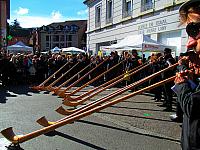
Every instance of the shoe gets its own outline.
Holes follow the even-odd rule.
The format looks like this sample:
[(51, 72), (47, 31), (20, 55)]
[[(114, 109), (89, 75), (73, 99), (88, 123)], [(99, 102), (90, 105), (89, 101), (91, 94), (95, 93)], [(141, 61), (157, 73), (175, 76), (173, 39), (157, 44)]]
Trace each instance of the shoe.
[(178, 116), (176, 114), (172, 114), (171, 116), (170, 114), (170, 119), (176, 118)]
[(180, 117), (179, 117), (175, 114), (171, 115), (170, 116), (171, 121), (179, 123), (182, 123), (183, 121), (184, 120)]

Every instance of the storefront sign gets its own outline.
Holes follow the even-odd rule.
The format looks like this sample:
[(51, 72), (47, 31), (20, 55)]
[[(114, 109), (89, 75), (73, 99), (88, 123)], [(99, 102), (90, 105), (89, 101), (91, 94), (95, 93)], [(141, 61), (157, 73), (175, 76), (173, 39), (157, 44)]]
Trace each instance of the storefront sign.
[(142, 24), (138, 25), (138, 33), (141, 34), (148, 34), (160, 32), (165, 31), (167, 28), (167, 21), (166, 19), (162, 19), (160, 20), (152, 21)]

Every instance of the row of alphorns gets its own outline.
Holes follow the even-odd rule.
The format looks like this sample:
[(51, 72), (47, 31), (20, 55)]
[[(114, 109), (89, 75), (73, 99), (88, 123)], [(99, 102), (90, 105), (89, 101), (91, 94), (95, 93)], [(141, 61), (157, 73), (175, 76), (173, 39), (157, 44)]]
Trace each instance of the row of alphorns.
[[(177, 66), (179, 64), (177, 63), (173, 65), (158, 72), (144, 78), (131, 84), (117, 90), (103, 97), (72, 110), (65, 109), (61, 106), (55, 110), (59, 113), (65, 116), (65, 117), (59, 120), (55, 121), (48, 121), (44, 116), (37, 120), (38, 123), (44, 127), (42, 128), (24, 135), (16, 135), (13, 131), (12, 127), (7, 128), (1, 131), (2, 135), (12, 143), (12, 144), (17, 145), (24, 142), (54, 130), (60, 127), (80, 119), (91, 114), (116, 104), (120, 102), (136, 95), (150, 90), (159, 86), (167, 83), (175, 79), (175, 76), (172, 77), (159, 82), (144, 88), (131, 93), (122, 97), (110, 100), (121, 94), (142, 84), (143, 83), (148, 81), (154, 78), (164, 72)], [(54, 81), (47, 85), (48, 81), (49, 81), (59, 72), (66, 66), (69, 64), (67, 63), (64, 65), (41, 84), (37, 86), (31, 87), (32, 89), (41, 91), (43, 90), (50, 91), (59, 96), (64, 98), (63, 104), (69, 106), (77, 106), (82, 104), (96, 95), (111, 87), (124, 80), (124, 74), (121, 75), (109, 81), (105, 82), (105, 83), (86, 92), (74, 98), (72, 96), (76, 93), (80, 91), (87, 86), (106, 74), (108, 72), (120, 65), (123, 61), (117, 64), (111, 68), (97, 76), (93, 79), (71, 92), (66, 92), (94, 71), (108, 59), (106, 59), (88, 72), (76, 81), (64, 88), (64, 86), (76, 77), (80, 73), (87, 69), (91, 64), (90, 64), (81, 70), (76, 74), (66, 81), (65, 81), (60, 85), (56, 87), (54, 85), (59, 81), (68, 73), (76, 67), (79, 63), (76, 64), (70, 69)], [(132, 76), (142, 70), (148, 67), (151, 63), (145, 63), (129, 71), (128, 72), (129, 76)]]

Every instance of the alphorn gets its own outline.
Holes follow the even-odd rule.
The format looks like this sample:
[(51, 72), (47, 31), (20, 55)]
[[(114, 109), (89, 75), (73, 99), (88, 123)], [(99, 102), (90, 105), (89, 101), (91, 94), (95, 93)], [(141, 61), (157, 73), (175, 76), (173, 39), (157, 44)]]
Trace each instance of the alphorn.
[[(107, 86), (93, 93), (91, 95), (89, 95), (81, 100), (75, 102), (69, 101), (68, 100), (65, 100), (63, 103), (64, 105), (66, 105), (66, 106), (73, 106), (74, 108), (75, 106), (83, 104), (85, 102), (91, 98), (98, 94), (101, 92), (117, 84), (118, 83), (124, 80), (124, 79), (122, 78), (114, 82), (114, 83), (112, 83), (106, 86)], [(119, 93), (118, 92), (120, 92), (121, 90), (124, 89), (124, 91), (122, 93), (125, 92), (125, 90), (131, 89), (130, 88), (128, 88), (130, 86), (131, 86), (136, 83), (133, 83), (132, 85), (130, 85), (118, 90), (100, 99), (103, 99), (106, 98), (107, 96), (109, 96), (109, 95), (113, 95), (114, 93), (115, 95), (119, 95)], [(130, 73), (130, 76), (134, 75), (135, 74), (142, 70), (148, 67), (149, 66), (149, 64), (146, 65), (142, 67), (141, 67), (135, 71), (134, 72)], [(145, 78), (145, 79), (142, 79), (145, 80), (145, 81), (143, 81), (144, 82), (149, 79), (148, 79)], [(128, 89), (126, 89), (127, 87)], [(146, 80), (145, 79), (146, 79)], [(142, 82), (142, 81), (141, 82)], [(116, 93), (116, 94), (115, 93)], [(121, 94), (121, 93), (120, 93)], [(58, 112), (58, 111), (57, 111)]]
[[(57, 87), (53, 87), (55, 88), (52, 90), (54, 93), (55, 94), (58, 94), (60, 91), (61, 88), (67, 84), (77, 76), (82, 72), (88, 68), (89, 66), (90, 68), (91, 63), (89, 64), (84, 68), (78, 72), (70, 78)], [(58, 93), (57, 93), (57, 92), (58, 92)]]
[[(99, 89), (104, 87), (110, 84), (111, 84), (116, 81), (124, 77), (124, 74), (121, 75), (113, 79), (108, 81), (103, 84), (101, 84), (101, 85), (94, 88), (82, 94), (81, 95), (74, 98), (70, 97), (72, 96), (66, 95), (67, 96), (63, 99), (65, 100), (74, 101), (80, 100), (85, 97), (94, 92), (95, 91), (99, 90)], [(143, 63), (145, 64), (140, 65), (135, 68), (131, 69), (133, 70), (128, 71), (129, 75), (132, 71), (133, 72), (137, 70), (147, 64), (148, 63)]]
[[(97, 106), (109, 100), (111, 100), (109, 99), (113, 97), (103, 96), (105, 97), (101, 98), (89, 103), (88, 104), (78, 108), (79, 109), (71, 110), (65, 110), (61, 105), (56, 111), (59, 113), (63, 115), (71, 115), (69, 116), (68, 116), (60, 120), (56, 121), (57, 122), (59, 122), (63, 120), (78, 114), (88, 110)], [(44, 117), (41, 118), (36, 121), (41, 125), (44, 126), (48, 126), (54, 123), (56, 122), (51, 122), (47, 121), (48, 120)], [(134, 83), (133, 82), (132, 87), (133, 87), (137, 85), (139, 85), (137, 84), (141, 81), (138, 81)], [(146, 67), (150, 64), (148, 64), (144, 66), (146, 66)], [(141, 70), (144, 69), (143, 67)], [(111, 94), (110, 94), (111, 96), (113, 95)], [(118, 94), (120, 94), (119, 92)]]
[(68, 73), (76, 67), (80, 62), (77, 63), (73, 66), (67, 71), (57, 79), (46, 87), (45, 86), (45, 90), (50, 91), (51, 91), (55, 88), (53, 86), (58, 82)]
[(75, 90), (70, 93), (67, 93), (65, 97), (68, 96), (69, 96), (73, 95), (81, 90), (92, 83), (97, 80), (104, 75), (112, 70), (118, 66), (123, 62), (124, 62), (124, 60), (118, 63), (112, 67), (110, 68), (106, 71), (97, 76), (93, 79), (88, 82), (80, 87), (75, 89)]
[[(120, 94), (124, 93), (124, 92), (133, 88), (140, 85), (145, 82), (149, 80), (154, 78), (160, 74), (172, 68), (173, 68), (179, 64), (177, 63), (173, 65), (172, 65), (169, 67), (159, 71), (158, 72), (151, 75), (140, 80), (135, 83), (133, 83), (125, 87), (113, 92), (113, 93), (107, 95), (100, 99), (100, 101), (105, 99), (105, 101), (115, 97), (119, 95)], [(69, 106), (75, 106), (83, 104), (84, 102), (88, 100), (87, 96), (86, 98), (76, 102), (66, 101), (66, 99), (63, 103), (64, 105)], [(59, 113), (59, 109), (57, 109), (58, 114)], [(90, 94), (88, 97), (90, 98)], [(63, 112), (62, 110), (61, 113)]]
[(30, 87), (31, 89), (36, 90), (43, 90), (44, 89), (44, 85), (51, 79), (61, 70), (67, 65), (70, 63), (68, 62), (66, 63), (60, 68), (56, 71), (43, 82), (39, 85), (38, 86), (34, 86)]
[(43, 134), (47, 133), (56, 129), (72, 122), (80, 119), (89, 115), (93, 113), (98, 112), (101, 110), (116, 104), (136, 95), (152, 89), (161, 85), (169, 82), (174, 80), (175, 78), (175, 76), (172, 77), (165, 80), (152, 85), (137, 91), (129, 94), (120, 98), (113, 100), (109, 102), (96, 107), (84, 112), (77, 115), (64, 120), (51, 125), (32, 132), (24, 135), (16, 135), (14, 132), (12, 127), (7, 128), (1, 131), (1, 133), (3, 136), (14, 144), (16, 145), (32, 139), (37, 137)]
[[(73, 113), (65, 110), (62, 106), (57, 109), (56, 112), (57, 110), (60, 114), (65, 115), (70, 115), (68, 116), (67, 116), (55, 122), (53, 122), (47, 121), (47, 120), (44, 116), (37, 120), (37, 122), (41, 125), (45, 127), (62, 121), (67, 119), (84, 112), (89, 110), (90, 109), (94, 108), (106, 102), (115, 96), (116, 96), (116, 94), (114, 96), (113, 93), (112, 93), (110, 94), (108, 95), (110, 96), (106, 96), (95, 101), (88, 103), (88, 104), (81, 107), (75, 110)], [(132, 88), (139, 85), (140, 84), (148, 80), (149, 80), (149, 78), (147, 79), (143, 79), (134, 83), (130, 85), (131, 87)], [(154, 78), (155, 77), (159, 74), (155, 73), (157, 74), (153, 74)], [(122, 94), (120, 93), (123, 91), (119, 92), (118, 91), (117, 95)], [(167, 68), (163, 70), (165, 71), (167, 70), (171, 68)], [(126, 88), (127, 87), (123, 88), (126, 89)], [(113, 92), (115, 93), (117, 92)]]
[(65, 95), (65, 92), (70, 89), (77, 84), (92, 72), (104, 63), (108, 60), (108, 58), (104, 60), (95, 67), (88, 72), (76, 81), (64, 89), (64, 90), (57, 94), (57, 95), (61, 97), (65, 97), (66, 93)]

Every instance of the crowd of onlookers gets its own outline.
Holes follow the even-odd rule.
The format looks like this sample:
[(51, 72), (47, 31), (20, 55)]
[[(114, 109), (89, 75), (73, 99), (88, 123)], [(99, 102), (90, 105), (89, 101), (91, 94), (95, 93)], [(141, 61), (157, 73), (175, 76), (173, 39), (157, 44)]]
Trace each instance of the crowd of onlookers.
[(128, 62), (123, 63), (116, 68), (109, 72), (102, 78), (101, 78), (99, 82), (107, 81), (120, 74), (125, 70), (133, 68), (137, 66), (143, 62), (140, 62), (141, 58), (135, 52), (134, 60), (132, 55), (126, 52), (121, 56), (118, 55), (117, 52), (111, 52), (110, 56), (106, 56), (102, 57), (98, 56), (89, 56), (83, 53), (81, 54), (67, 55), (67, 56), (59, 54), (37, 55), (29, 54), (20, 54), (22, 53), (15, 54), (9, 53), (11, 54), (3, 53), (0, 54), (0, 80), (3, 85), (17, 84), (28, 83), (35, 84), (39, 83), (43, 81), (62, 66), (66, 63), (69, 62), (69, 63), (63, 70), (59, 72), (56, 76), (57, 77), (68, 70), (79, 61), (79, 65), (76, 66), (76, 69), (69, 72), (70, 76), (71, 76), (90, 64), (90, 66), (84, 71), (79, 74), (79, 77), (83, 75), (98, 64), (109, 57), (109, 58), (105, 63), (100, 66), (85, 79), (85, 81), (90, 79), (105, 71), (118, 63), (124, 59)]
[[(86, 53), (70, 55), (52, 54), (45, 55), (21, 54), (6, 54), (0, 53), (0, 80), (3, 86), (11, 85), (26, 84), (33, 85), (37, 85), (41, 83), (55, 72), (65, 64), (68, 63), (63, 69), (56, 74), (54, 76), (49, 82), (49, 83), (60, 77), (62, 75), (75, 65), (77, 66), (66, 74), (56, 85), (59, 85), (71, 77), (77, 74), (68, 84), (71, 84), (94, 68), (103, 61), (103, 63), (87, 76), (77, 84), (81, 85), (96, 77), (100, 74), (106, 71), (114, 66), (119, 63), (119, 65), (96, 80), (90, 85), (97, 86), (102, 84), (122, 74), (126, 75), (123, 81), (114, 86), (122, 87), (143, 78), (169, 66), (170, 65), (175, 63), (175, 59), (171, 56), (171, 50), (166, 50), (164, 54), (158, 53), (153, 54), (146, 59), (144, 54), (141, 58), (138, 54), (136, 50), (130, 52), (126, 51), (119, 55), (117, 51), (111, 52), (109, 56), (88, 56)], [(172, 108), (172, 94), (171, 87), (174, 83), (170, 83), (155, 89), (150, 92), (155, 95), (154, 99), (157, 101), (161, 101), (162, 96), (166, 99), (162, 104), (170, 111)], [(158, 82), (163, 79), (167, 78), (174, 74), (175, 74), (175, 70), (170, 70), (157, 77), (141, 85), (144, 86)], [(127, 77), (127, 72), (140, 65), (141, 65), (147, 62), (151, 62), (149, 67), (139, 72), (135, 75)], [(135, 87), (132, 91), (137, 89)], [(162, 95), (160, 93), (162, 89)], [(86, 68), (84, 67), (89, 66)]]

